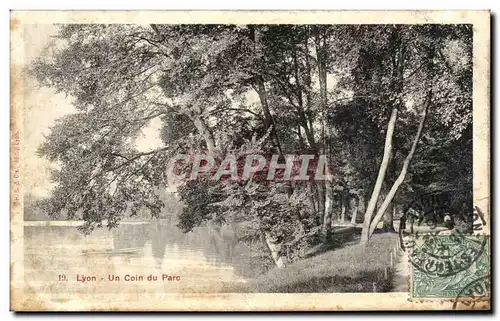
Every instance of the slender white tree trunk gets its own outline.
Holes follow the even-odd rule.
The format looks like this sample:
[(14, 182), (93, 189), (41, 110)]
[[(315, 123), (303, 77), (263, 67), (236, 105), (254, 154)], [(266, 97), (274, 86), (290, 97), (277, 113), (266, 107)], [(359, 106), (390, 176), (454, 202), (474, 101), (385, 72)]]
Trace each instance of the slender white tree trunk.
[(417, 132), (414, 138), (411, 149), (404, 162), (400, 173), (383, 202), (378, 211), (373, 221), (370, 226), (368, 238), (372, 235), (375, 230), (377, 225), (392, 201), (398, 189), (403, 182), (408, 171), (409, 166), (412, 159), (414, 155), (416, 148), (421, 137), (427, 114), (428, 107), (430, 103), (430, 96), (424, 107), (424, 108)]
[(392, 143), (393, 135), (398, 113), (398, 108), (394, 107), (392, 110), (387, 129), (384, 150), (383, 158), (380, 166), (379, 171), (375, 185), (370, 199), (365, 213), (363, 226), (361, 238), (361, 243), (364, 244), (368, 242), (369, 236), (370, 225), (373, 214), (375, 210), (376, 206), (385, 176), (389, 162), (390, 157), (392, 149)]

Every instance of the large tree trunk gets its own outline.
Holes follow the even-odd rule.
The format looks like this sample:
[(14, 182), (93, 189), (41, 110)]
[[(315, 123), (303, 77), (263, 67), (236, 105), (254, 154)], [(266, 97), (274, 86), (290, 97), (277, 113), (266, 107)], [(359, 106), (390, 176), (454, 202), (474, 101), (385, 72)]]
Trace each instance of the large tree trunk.
[[(267, 130), (271, 129), (270, 136), (273, 145), (277, 150), (282, 157), (284, 158), (282, 149), (275, 126), (274, 120), (269, 108), (268, 96), (263, 76), (260, 74), (253, 79), (252, 86), (257, 93), (258, 94), (264, 116), (264, 128)], [(262, 36), (258, 26), (249, 26), (250, 31), (253, 35), (254, 49), (254, 55), (257, 62), (262, 58), (263, 53), (262, 52), (261, 38)], [(287, 187), (287, 193), (290, 194), (292, 190)], [(258, 74), (261, 70), (256, 70)]]
[(351, 217), (351, 224), (356, 224), (356, 221), (360, 204), (361, 203), (360, 198), (361, 196), (359, 195), (353, 199), (355, 203), (353, 207), (353, 211)]
[(384, 213), (383, 218), (383, 223), (382, 230), (386, 232), (395, 232), (394, 225), (394, 215), (395, 209), (394, 205), (391, 205), (389, 209)]
[(303, 91), (307, 92), (306, 93), (306, 103), (309, 107), (310, 101), (309, 101), (310, 97), (307, 93), (311, 90), (308, 88), (303, 88), (300, 75), (299, 67), (296, 44), (292, 48), (292, 55), (294, 63), (294, 69), (295, 85), (296, 96), (298, 101), (298, 105), (296, 106), (298, 117), (299, 123), (304, 129), (305, 134), (309, 144), (311, 148), (315, 148), (315, 144), (314, 135), (312, 130), (309, 126), (306, 113), (304, 110), (304, 106)]
[[(322, 30), (316, 29), (315, 37), (317, 57), (318, 74), (320, 89), (320, 107), (323, 112), (322, 129), (322, 140), (321, 144), (323, 145), (322, 151), (324, 155), (327, 149), (325, 145), (326, 137), (325, 133), (327, 124), (325, 115), (327, 111), (327, 82), (326, 57), (326, 38)], [(330, 209), (333, 205), (333, 201), (330, 190), (332, 186), (327, 186), (332, 182), (319, 182), (319, 186), (324, 187), (320, 189), (320, 193), (323, 193), (326, 205), (326, 198), (329, 202), (329, 207), (325, 206), (323, 214), (324, 215), (323, 224), (323, 234), (325, 241), (329, 240), (331, 232), (331, 215), (332, 211)]]
[[(314, 149), (314, 137), (313, 118), (311, 112), (313, 106), (312, 89), (312, 69), (309, 54), (306, 53), (304, 56), (305, 60), (306, 70), (304, 80), (305, 85), (306, 107), (306, 113), (308, 120), (308, 126), (312, 134), (313, 145), (310, 146)], [(304, 44), (305, 48), (309, 48), (310, 31), (310, 27), (306, 27), (307, 32), (304, 40)]]
[(345, 220), (346, 211), (346, 207), (344, 203), (343, 202), (342, 200), (341, 205), (341, 214), (339, 220), (339, 221), (344, 222)]
[(346, 213), (347, 213), (349, 209), (350, 199), (350, 192), (348, 187), (346, 186), (344, 186), (344, 187), (341, 194), (341, 214), (340, 221), (344, 222), (346, 219)]
[(273, 127), (273, 120), (272, 116), (270, 112), (267, 96), (267, 92), (264, 83), (264, 81), (261, 76), (257, 76), (255, 80), (255, 87), (254, 87), (259, 97), (259, 98), (264, 116), (264, 125), (266, 129), (269, 129), (272, 125)]
[(331, 185), (331, 182), (325, 182), (325, 203), (324, 210), (323, 229), (323, 233), (326, 241), (328, 242), (330, 237), (331, 231), (332, 220), (333, 210), (333, 205), (334, 201), (333, 196), (333, 189)]
[(358, 208), (358, 215), (361, 214), (364, 218), (364, 215), (366, 211), (366, 198), (365, 191), (363, 190), (361, 190), (358, 196), (359, 197)]
[(379, 171), (375, 185), (370, 199), (365, 213), (363, 226), (361, 238), (361, 243), (363, 244), (367, 243), (370, 235), (370, 226), (373, 214), (375, 210), (380, 193), (387, 169), (390, 157), (392, 150), (392, 143), (393, 135), (398, 113), (398, 108), (394, 107), (392, 110), (387, 129), (384, 150), (383, 158), (380, 166)]
[(320, 182), (318, 182), (316, 186), (316, 190), (318, 195), (318, 202), (317, 206), (319, 219), (322, 225), (324, 223), (325, 203), (325, 187), (324, 183)]
[[(272, 116), (270, 112), (264, 80), (262, 76), (260, 74), (254, 78), (253, 87), (258, 94), (264, 116), (264, 125), (267, 130), (273, 125), (273, 120)], [(259, 28), (255, 26), (249, 26), (250, 30), (253, 35), (254, 49), (253, 53), (256, 61), (260, 60), (262, 55), (261, 44), (261, 34)]]
[(267, 91), (265, 87), (264, 81), (261, 76), (257, 76), (254, 81), (254, 86), (253, 86), (259, 97), (259, 99), (264, 116), (264, 128), (267, 130), (271, 129), (270, 137), (273, 144), (278, 150), (279, 153), (282, 154), (282, 150), (276, 131), (274, 124), (274, 120), (270, 111), (268, 100)]
[(404, 161), (403, 166), (400, 173), (398, 177), (392, 186), (384, 201), (380, 207), (370, 227), (369, 232), (368, 238), (372, 235), (375, 230), (378, 223), (383, 216), (393, 199), (398, 189), (403, 182), (408, 171), (409, 166), (415, 152), (422, 133), (426, 118), (427, 114), (427, 111), (431, 101), (431, 93), (429, 93), (424, 108), (419, 124), (418, 129), (413, 141), (411, 149)]
[(275, 263), (278, 268), (282, 268), (285, 267), (286, 263), (286, 257), (282, 254), (281, 253), (281, 249), (282, 245), (274, 242), (272, 240), (268, 233), (264, 233), (265, 240), (268, 247), (271, 253), (271, 255)]

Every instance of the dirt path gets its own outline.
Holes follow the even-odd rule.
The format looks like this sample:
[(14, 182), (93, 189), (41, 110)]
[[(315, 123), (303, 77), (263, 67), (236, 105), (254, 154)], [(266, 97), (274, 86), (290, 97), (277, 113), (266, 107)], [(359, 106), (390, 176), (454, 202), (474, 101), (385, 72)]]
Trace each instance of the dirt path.
[(399, 248), (396, 258), (394, 268), (394, 273), (392, 282), (393, 288), (392, 292), (409, 292), (409, 270), (410, 268), (408, 259), (407, 252), (403, 251)]
[[(409, 260), (407, 252), (398, 247), (397, 252), (395, 256), (394, 269), (394, 273), (392, 281), (392, 292), (409, 292), (410, 288), (409, 284), (410, 269)], [(395, 226), (396, 230), (399, 230), (400, 223), (399, 220), (395, 222)]]

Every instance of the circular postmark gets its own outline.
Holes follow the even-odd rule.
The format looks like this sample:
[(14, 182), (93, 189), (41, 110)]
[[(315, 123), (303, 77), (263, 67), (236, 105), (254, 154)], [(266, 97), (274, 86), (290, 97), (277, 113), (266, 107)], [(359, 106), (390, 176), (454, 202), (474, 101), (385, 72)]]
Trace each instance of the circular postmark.
[(477, 238), (473, 236), (467, 236), (460, 234), (452, 234), (448, 235), (444, 235), (430, 236), (422, 240), (418, 240), (409, 257), (412, 264), (416, 269), (428, 276), (441, 277), (448, 277), (469, 269), (483, 254), (485, 250), (487, 242), (487, 238)]
[(399, 233), (401, 249), (406, 250), (411, 249), (414, 245), (414, 238), (426, 237), (441, 234), (467, 234), (472, 232), (473, 212), (468, 211), (465, 205), (461, 210), (457, 210), (450, 205), (449, 196), (434, 193), (430, 193), (417, 198), (410, 203), (405, 209), (403, 215), (400, 220)]
[(489, 274), (473, 280), (466, 284), (463, 288), (457, 295), (453, 303), (453, 309), (464, 308), (470, 310), (475, 310), (476, 305), (491, 301), (490, 300), (491, 286), (490, 280), (490, 276)]
[[(427, 238), (442, 234), (450, 233), (454, 230), (456, 232), (461, 230), (456, 227), (455, 221), (466, 221), (465, 215), (463, 215), (446, 206), (442, 206), (429, 208), (425, 208), (419, 203), (414, 202), (407, 207), (400, 221), (399, 234), (399, 239), (400, 245), (403, 250), (411, 250), (415, 245), (415, 240), (423, 238)], [(453, 224), (449, 223), (454, 219)]]
[(400, 245), (402, 249), (409, 252), (409, 259), (414, 268), (428, 276), (435, 277), (448, 277), (469, 269), (482, 255), (487, 244), (487, 238), (477, 238), (470, 234), (471, 220), (465, 212), (458, 212), (445, 205), (428, 207), (426, 208), (419, 203), (412, 203), (407, 208), (401, 220), (399, 231)]

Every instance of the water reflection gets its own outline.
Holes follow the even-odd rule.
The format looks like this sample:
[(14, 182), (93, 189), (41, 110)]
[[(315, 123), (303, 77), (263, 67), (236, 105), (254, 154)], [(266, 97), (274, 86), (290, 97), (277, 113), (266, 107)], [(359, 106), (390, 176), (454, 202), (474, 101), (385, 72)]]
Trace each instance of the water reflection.
[[(203, 291), (217, 292), (220, 288), (243, 283), (258, 268), (260, 263), (253, 259), (250, 250), (245, 246), (237, 242), (237, 235), (234, 226), (196, 228), (195, 231), (185, 234), (173, 226), (159, 221), (145, 224), (123, 224), (116, 230), (99, 229), (86, 237), (79, 233), (75, 227), (57, 226), (25, 226), (24, 231), (25, 282), (34, 289), (49, 291), (81, 291), (86, 292), (101, 291), (135, 291), (139, 288), (143, 291), (162, 291), (166, 292)], [(183, 281), (175, 283), (152, 282), (132, 285), (124, 282), (106, 282), (108, 275), (159, 275), (163, 273), (181, 275)], [(95, 275), (99, 281), (94, 284), (75, 286), (77, 275)], [(61, 273), (67, 275), (69, 282), (57, 282), (58, 277)]]

